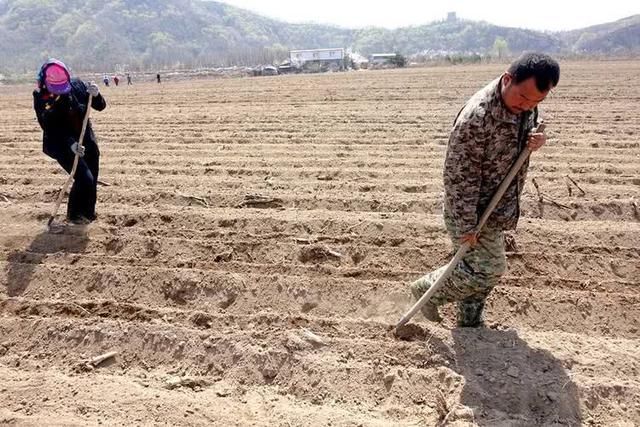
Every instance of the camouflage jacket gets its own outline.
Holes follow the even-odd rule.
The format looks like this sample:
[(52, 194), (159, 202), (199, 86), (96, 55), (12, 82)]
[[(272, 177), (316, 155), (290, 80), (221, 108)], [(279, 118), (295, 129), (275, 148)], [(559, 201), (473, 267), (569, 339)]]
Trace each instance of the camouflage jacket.
[[(492, 197), (525, 146), (528, 134), (537, 121), (537, 110), (516, 114), (511, 113), (503, 103), (500, 91), (502, 78), (498, 78), (479, 91), (469, 100), (456, 117), (447, 147), (444, 170), (445, 199), (444, 204), (445, 214), (451, 217), (461, 234), (473, 231)], [(515, 228), (520, 214), (519, 198), (523, 188), (529, 162), (527, 161), (508, 189), (487, 222), (488, 227), (506, 230)]]

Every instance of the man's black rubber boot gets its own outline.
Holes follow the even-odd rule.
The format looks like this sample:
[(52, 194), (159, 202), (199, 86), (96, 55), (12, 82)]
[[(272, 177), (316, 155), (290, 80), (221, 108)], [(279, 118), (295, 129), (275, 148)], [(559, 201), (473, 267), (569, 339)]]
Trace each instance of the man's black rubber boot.
[(459, 327), (471, 327), (475, 328), (484, 326), (484, 320), (483, 311), (486, 303), (482, 300), (465, 300), (458, 303), (458, 308), (457, 323)]

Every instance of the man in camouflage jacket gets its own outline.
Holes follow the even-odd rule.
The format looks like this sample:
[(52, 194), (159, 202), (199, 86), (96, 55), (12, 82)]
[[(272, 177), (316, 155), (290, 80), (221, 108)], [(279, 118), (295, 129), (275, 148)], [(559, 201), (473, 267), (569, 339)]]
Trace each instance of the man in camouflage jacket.
[[(524, 184), (528, 165), (527, 161), (504, 195), (482, 230), (476, 231), (477, 223), (501, 183), (526, 145), (532, 152), (543, 146), (547, 140), (544, 134), (533, 131), (538, 122), (537, 106), (559, 82), (559, 64), (546, 54), (530, 53), (522, 56), (509, 67), (508, 71), (475, 94), (466, 104), (456, 117), (447, 148), (444, 169), (444, 184), (445, 188), (444, 217), (446, 227), (456, 249), (463, 243), (468, 242), (472, 248), (457, 266), (442, 288), (423, 307), (422, 311), (426, 318), (433, 321), (440, 321), (438, 306), (451, 302), (458, 302), (458, 326), (476, 327), (482, 325), (485, 300), (506, 269), (503, 231), (515, 229), (520, 213), (519, 200)], [(444, 266), (419, 279), (411, 285), (412, 294), (418, 300), (444, 271)]]

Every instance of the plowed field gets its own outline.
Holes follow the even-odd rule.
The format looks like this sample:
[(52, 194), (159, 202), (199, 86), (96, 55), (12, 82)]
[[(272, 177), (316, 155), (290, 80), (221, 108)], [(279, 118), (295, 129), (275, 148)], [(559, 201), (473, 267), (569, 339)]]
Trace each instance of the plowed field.
[[(446, 307), (444, 324), (429, 324), (419, 314), (401, 338), (391, 328), (411, 305), (407, 283), (448, 260), (452, 250), (441, 219), (443, 156), (452, 120), (467, 98), (501, 72), (500, 65), (156, 83), (103, 88), (109, 108), (91, 115), (102, 152), (100, 178), (110, 185), (98, 187), (98, 221), (87, 227), (60, 226), (51, 234), (44, 227), (57, 192), (66, 178), (63, 170), (41, 152), (41, 132), (33, 114), (30, 86), (0, 87), (0, 423), (27, 425), (251, 425), (268, 426), (553, 425), (640, 425), (640, 112), (640, 62), (565, 63), (559, 87), (542, 106), (550, 143), (532, 158), (520, 225), (507, 239), (509, 270), (489, 300), (486, 329), (455, 328), (455, 307)], [(111, 350), (119, 354), (94, 368), (85, 362)]]

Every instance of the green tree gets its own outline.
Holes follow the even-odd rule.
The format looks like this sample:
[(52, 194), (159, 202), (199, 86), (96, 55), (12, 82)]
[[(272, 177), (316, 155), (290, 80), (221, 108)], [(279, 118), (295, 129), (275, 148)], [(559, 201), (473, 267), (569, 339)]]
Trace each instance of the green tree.
[(509, 49), (507, 41), (502, 37), (499, 36), (495, 39), (492, 50), (492, 55), (500, 59), (506, 58), (509, 54)]

